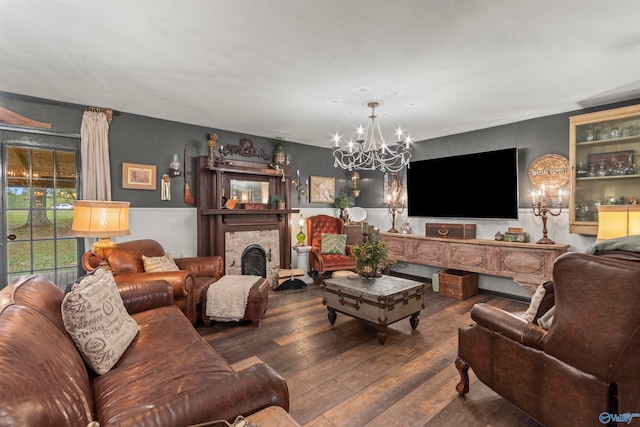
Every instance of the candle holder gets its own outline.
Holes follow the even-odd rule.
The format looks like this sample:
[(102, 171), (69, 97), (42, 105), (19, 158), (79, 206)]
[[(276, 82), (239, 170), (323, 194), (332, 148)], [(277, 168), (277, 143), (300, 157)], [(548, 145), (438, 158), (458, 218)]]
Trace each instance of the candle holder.
[(560, 190), (558, 193), (558, 205), (557, 212), (554, 212), (547, 204), (547, 199), (544, 185), (543, 185), (536, 202), (536, 197), (535, 193), (532, 193), (533, 203), (532, 207), (534, 216), (538, 216), (541, 217), (543, 225), (543, 237), (536, 242), (538, 244), (556, 244), (553, 240), (549, 239), (547, 235), (547, 215), (556, 216), (560, 216), (562, 209), (562, 195)]
[(405, 206), (404, 205), (404, 198), (399, 198), (402, 190), (402, 186), (399, 179), (398, 173), (392, 173), (392, 179), (390, 191), (387, 197), (386, 203), (387, 203), (392, 225), (391, 229), (386, 232), (391, 233), (400, 233), (395, 227), (396, 218), (397, 214), (401, 214), (404, 213)]

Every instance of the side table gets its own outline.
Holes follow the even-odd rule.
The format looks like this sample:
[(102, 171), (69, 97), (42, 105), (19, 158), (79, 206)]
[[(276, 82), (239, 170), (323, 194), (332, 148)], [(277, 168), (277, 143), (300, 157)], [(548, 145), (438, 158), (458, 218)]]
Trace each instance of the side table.
[(296, 268), (304, 270), (304, 275), (297, 278), (308, 284), (313, 283), (313, 278), (309, 274), (308, 254), (312, 248), (311, 246), (306, 246), (302, 245), (300, 246), (296, 245), (292, 247), (297, 252), (297, 263)]

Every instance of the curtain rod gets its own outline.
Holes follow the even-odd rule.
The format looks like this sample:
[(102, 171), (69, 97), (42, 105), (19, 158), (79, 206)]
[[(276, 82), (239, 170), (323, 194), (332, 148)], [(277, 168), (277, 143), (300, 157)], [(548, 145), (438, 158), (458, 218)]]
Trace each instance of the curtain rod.
[(87, 106), (84, 111), (101, 112), (102, 112), (106, 114), (108, 123), (111, 124), (113, 115), (114, 116), (119, 116), (120, 112), (109, 108), (95, 107)]

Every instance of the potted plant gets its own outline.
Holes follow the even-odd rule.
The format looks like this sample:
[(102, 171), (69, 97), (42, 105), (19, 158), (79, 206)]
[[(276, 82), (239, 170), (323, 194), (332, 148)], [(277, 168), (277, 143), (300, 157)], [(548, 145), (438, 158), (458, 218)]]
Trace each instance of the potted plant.
[(365, 242), (352, 248), (352, 253), (357, 262), (357, 265), (361, 276), (366, 278), (373, 277), (379, 277), (384, 264), (388, 257), (387, 251), (384, 242), (378, 241), (374, 241), (372, 242)]
[(348, 211), (348, 196), (347, 192), (342, 192), (337, 196), (333, 197), (335, 207), (340, 210), (340, 218), (347, 222), (348, 218), (347, 209)]
[(286, 154), (284, 150), (284, 146), (289, 142), (280, 137), (276, 137), (272, 142), (274, 146), (273, 157), (273, 161), (275, 165), (282, 165), (286, 163)]
[(278, 195), (273, 195), (271, 196), (272, 204), (272, 208), (277, 209), (284, 209), (286, 208), (286, 204), (282, 196)]

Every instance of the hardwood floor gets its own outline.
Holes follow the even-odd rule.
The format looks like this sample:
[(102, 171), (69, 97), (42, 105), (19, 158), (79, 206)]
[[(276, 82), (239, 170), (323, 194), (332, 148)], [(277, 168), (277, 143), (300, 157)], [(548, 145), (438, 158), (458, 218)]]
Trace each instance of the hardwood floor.
[(470, 310), (474, 303), (485, 302), (512, 311), (525, 311), (526, 304), (482, 294), (463, 301), (442, 297), (427, 286), (426, 307), (421, 313), (418, 327), (412, 331), (408, 318), (390, 325), (385, 346), (378, 345), (374, 326), (339, 313), (335, 325), (330, 325), (319, 287), (311, 284), (306, 290), (284, 291), (271, 291), (268, 309), (258, 329), (249, 323), (215, 324), (209, 327), (198, 326), (199, 333), (231, 363), (240, 365), (263, 360), (286, 378), (290, 393), (290, 414), (304, 427), (408, 426), (537, 427), (537, 423), (476, 379), (471, 369), (470, 392), (462, 399), (454, 389), (460, 377), (453, 363), (457, 354), (457, 328), (470, 323)]

